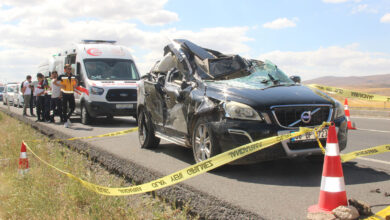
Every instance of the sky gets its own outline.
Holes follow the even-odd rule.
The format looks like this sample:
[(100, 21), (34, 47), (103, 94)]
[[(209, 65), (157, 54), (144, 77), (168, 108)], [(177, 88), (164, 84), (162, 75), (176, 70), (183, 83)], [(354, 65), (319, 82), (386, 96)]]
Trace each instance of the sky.
[(274, 63), (288, 75), (299, 75), (304, 80), (325, 76), (364, 76), (390, 73), (390, 0), (240, 0), (199, 0), (195, 1), (181, 0), (122, 0), (110, 1), (88, 0), (0, 0), (0, 81), (22, 81), (27, 74), (36, 75), (38, 65), (53, 54), (70, 45), (83, 39), (93, 39), (114, 40), (130, 49), (141, 74), (145, 74), (163, 54), (163, 48), (171, 39), (184, 38), (204, 47), (231, 54), (239, 54), (244, 57), (270, 61)]

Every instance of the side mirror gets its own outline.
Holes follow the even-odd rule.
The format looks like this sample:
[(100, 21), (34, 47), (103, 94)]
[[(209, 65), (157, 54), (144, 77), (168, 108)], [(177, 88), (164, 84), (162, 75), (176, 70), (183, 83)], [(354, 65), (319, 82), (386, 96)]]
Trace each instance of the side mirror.
[(296, 83), (296, 84), (300, 84), (301, 83), (301, 79), (300, 76), (290, 76), (290, 79)]

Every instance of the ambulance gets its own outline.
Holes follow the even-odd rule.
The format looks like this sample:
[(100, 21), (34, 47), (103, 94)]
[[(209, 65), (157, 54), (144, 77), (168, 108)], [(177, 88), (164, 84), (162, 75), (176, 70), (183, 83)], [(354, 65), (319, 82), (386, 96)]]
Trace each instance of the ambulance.
[(115, 116), (132, 116), (136, 119), (137, 91), (137, 82), (140, 78), (139, 73), (129, 49), (123, 46), (116, 44), (116, 41), (94, 40), (83, 40), (79, 43), (75, 44), (55, 55), (48, 61), (48, 66), (51, 73), (55, 69), (61, 77), (64, 72), (64, 64), (71, 64), (73, 76), (78, 80), (78, 86), (75, 92), (76, 111), (80, 114), (82, 124), (88, 124), (92, 122), (94, 118), (104, 116), (111, 120)]

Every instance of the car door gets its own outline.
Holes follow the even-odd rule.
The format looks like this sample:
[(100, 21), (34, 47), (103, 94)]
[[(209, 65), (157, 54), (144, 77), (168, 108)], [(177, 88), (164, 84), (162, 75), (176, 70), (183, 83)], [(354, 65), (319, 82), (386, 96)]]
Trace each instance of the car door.
[(157, 131), (163, 132), (163, 124), (164, 120), (163, 113), (163, 108), (165, 108), (163, 100), (164, 93), (162, 89), (163, 84), (162, 86), (159, 82), (144, 80), (145, 99), (145, 103), (147, 111), (151, 116), (152, 123), (155, 125)]
[(165, 118), (164, 119), (165, 123), (164, 128), (165, 126), (166, 133), (174, 135), (185, 136), (187, 133), (186, 106), (184, 103), (184, 99), (182, 96), (182, 91), (181, 86), (183, 82), (184, 78), (182, 72), (175, 68), (173, 70), (169, 71), (166, 79), (165, 88), (165, 92), (164, 99), (166, 106), (164, 114)]

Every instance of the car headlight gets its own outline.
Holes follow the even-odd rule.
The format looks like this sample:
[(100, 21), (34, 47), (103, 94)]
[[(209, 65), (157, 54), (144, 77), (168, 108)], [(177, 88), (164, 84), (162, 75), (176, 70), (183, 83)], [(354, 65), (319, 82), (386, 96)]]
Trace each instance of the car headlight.
[(263, 120), (255, 110), (249, 106), (244, 104), (232, 101), (230, 101), (225, 103), (224, 104), (225, 116), (229, 118), (235, 119), (252, 120), (256, 120), (261, 121)]
[(102, 95), (104, 93), (104, 89), (103, 88), (95, 87), (91, 87), (90, 90), (91, 93), (95, 95)]
[(345, 116), (344, 107), (339, 101), (335, 100), (335, 110), (334, 119), (341, 118), (339, 117), (343, 117)]

